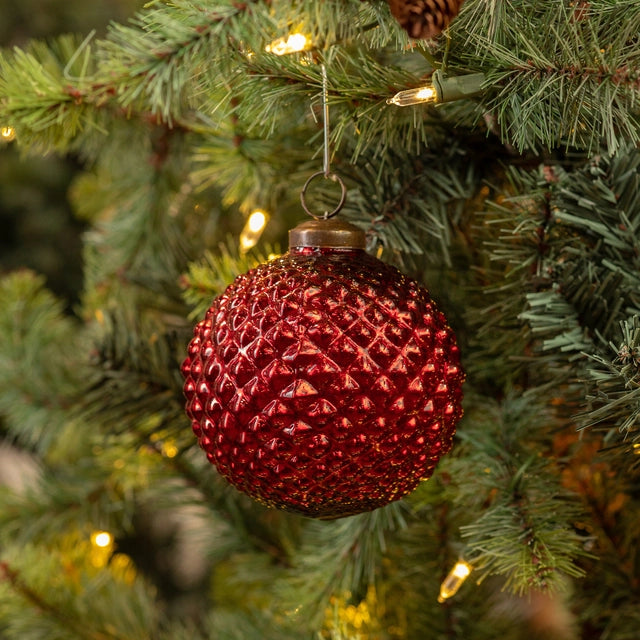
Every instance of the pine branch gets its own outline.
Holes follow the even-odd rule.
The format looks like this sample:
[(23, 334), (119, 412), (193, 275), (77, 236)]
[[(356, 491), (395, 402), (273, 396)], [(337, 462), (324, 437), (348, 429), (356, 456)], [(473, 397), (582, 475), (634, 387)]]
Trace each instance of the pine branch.
[[(515, 593), (525, 593), (531, 590), (553, 591), (564, 588), (566, 577), (579, 578), (585, 574), (577, 562), (587, 555), (582, 546), (582, 541), (573, 528), (573, 521), (579, 517), (580, 510), (575, 497), (561, 487), (558, 471), (540, 452), (540, 437), (533, 446), (524, 436), (542, 425), (546, 434), (552, 428), (550, 415), (542, 411), (531, 413), (524, 399), (506, 398), (501, 408), (492, 411), (484, 418), (499, 427), (491, 431), (481, 426), (482, 418), (477, 415), (478, 429), (461, 432), (461, 437), (471, 447), (472, 465), (466, 460), (452, 463), (457, 481), (466, 482), (459, 489), (478, 506), (482, 506), (482, 513), (473, 522), (462, 527), (461, 531), (468, 544), (464, 557), (473, 564), (483, 577), (497, 573), (505, 579), (505, 587)], [(463, 480), (460, 466), (472, 469), (471, 476)]]
[[(119, 145), (126, 144), (130, 147), (132, 140), (117, 139), (97, 168), (91, 202), (100, 207), (111, 193), (107, 207), (97, 213), (89, 214), (98, 218), (86, 242), (87, 286), (89, 291), (117, 285), (118, 281), (126, 283), (146, 283), (148, 288), (164, 289), (177, 296), (176, 280), (186, 264), (189, 251), (184, 240), (184, 227), (195, 213), (190, 209), (189, 186), (186, 174), (188, 160), (185, 156), (182, 136), (167, 128), (159, 134), (140, 141), (140, 155), (128, 153)], [(116, 167), (107, 165), (119, 151), (126, 159)], [(164, 281), (152, 283), (148, 281), (151, 273), (164, 273)], [(113, 197), (114, 189), (119, 197)], [(84, 203), (85, 208), (91, 205)]]
[[(182, 382), (179, 374), (177, 337), (161, 324), (161, 317), (150, 315), (142, 318), (136, 317), (132, 311), (121, 310), (109, 315), (101, 313), (99, 317), (103, 325), (101, 342), (97, 342), (92, 365), (95, 373), (92, 385), (86, 389), (78, 408), (85, 420), (105, 425), (105, 432), (122, 432), (151, 421), (151, 429), (183, 422), (181, 395)], [(127, 414), (121, 413), (126, 408)]]
[[(141, 14), (134, 27), (114, 25), (109, 39), (89, 46), (89, 37), (82, 42), (67, 36), (58, 38), (48, 47), (41, 43), (33, 43), (28, 51), (14, 50), (13, 55), (5, 54), (0, 59), (0, 114), (18, 130), (20, 143), (37, 151), (47, 152), (53, 149), (63, 151), (83, 143), (84, 134), (93, 130), (103, 136), (107, 133), (109, 120), (129, 118), (133, 111), (143, 115), (148, 111), (157, 118), (169, 123), (180, 122), (184, 84), (189, 76), (191, 58), (201, 56), (196, 65), (216, 50), (218, 61), (226, 33), (219, 34), (221, 25), (247, 8), (235, 3), (221, 4), (218, 11), (204, 12), (184, 2), (180, 12), (170, 7)], [(222, 39), (210, 41), (216, 33)], [(206, 44), (212, 49), (202, 51)]]
[[(241, 30), (242, 35), (252, 40), (261, 35), (260, 21), (268, 22), (268, 15), (262, 3), (221, 2), (197, 5), (190, 2), (178, 2), (139, 14), (131, 26), (113, 25), (108, 38), (104, 43), (105, 66), (118, 78), (115, 82), (119, 100), (124, 107), (142, 103), (151, 104), (151, 112), (158, 115), (166, 122), (170, 122), (190, 102), (184, 91), (193, 77), (198, 77), (194, 70), (205, 61), (215, 68), (218, 64), (227, 71), (225, 48), (226, 41), (235, 29)], [(252, 31), (256, 26), (259, 32)]]
[(63, 314), (63, 304), (44, 288), (44, 279), (26, 270), (6, 276), (0, 283), (0, 297), (3, 302), (0, 311), (0, 410), (11, 438), (15, 438), (22, 444), (45, 455), (64, 431), (68, 418), (67, 413), (87, 371), (82, 362), (82, 354), (86, 346), (84, 337), (78, 330), (76, 322)]
[(49, 543), (59, 538), (62, 533), (75, 530), (86, 531), (105, 529), (116, 535), (129, 533), (136, 513), (141, 504), (153, 500), (159, 509), (197, 501), (188, 495), (192, 490), (167, 462), (166, 446), (156, 452), (151, 443), (145, 446), (140, 445), (141, 438), (133, 433), (116, 436), (94, 433), (77, 435), (83, 442), (85, 450), (78, 454), (79, 446), (74, 443), (72, 452), (65, 451), (65, 443), (56, 443), (58, 457), (41, 471), (35, 483), (22, 492), (14, 492), (7, 488), (0, 493), (2, 537), (5, 542), (28, 544)]
[(600, 431), (606, 431), (605, 444), (613, 449), (621, 460), (628, 460), (631, 467), (635, 469), (640, 463), (634, 455), (640, 446), (640, 429), (638, 425), (640, 418), (640, 376), (638, 372), (640, 341), (640, 320), (637, 315), (620, 322), (621, 338), (615, 343), (609, 341), (610, 351), (605, 355), (589, 355), (593, 365), (589, 370), (592, 388), (586, 397), (587, 409), (577, 418), (583, 428), (597, 426)]
[[(474, 70), (483, 70), (487, 75), (487, 86), (495, 88), (482, 98), (483, 105), (496, 119), (503, 140), (521, 150), (547, 148), (565, 145), (596, 151), (603, 142), (609, 152), (614, 152), (624, 140), (637, 141), (639, 136), (638, 105), (639, 94), (637, 48), (633, 46), (640, 24), (640, 12), (636, 3), (628, 1), (613, 4), (605, 0), (578, 7), (557, 3), (542, 4), (528, 0), (513, 0), (495, 13), (487, 13), (478, 20), (483, 0), (468, 3), (452, 31), (450, 67), (467, 65)], [(624, 11), (624, 22), (617, 19)]]
[(146, 640), (154, 636), (158, 623), (151, 589), (137, 576), (129, 584), (111, 567), (98, 573), (91, 565), (87, 545), (77, 545), (74, 551), (59, 548), (39, 549), (28, 547), (5, 550), (0, 568), (0, 587), (4, 606), (0, 611), (4, 637), (28, 639), (46, 637), (56, 640), (75, 638), (79, 640)]
[(192, 309), (190, 317), (195, 318), (203, 317), (214, 298), (222, 294), (237, 276), (250, 270), (266, 260), (265, 256), (254, 252), (246, 253), (240, 253), (236, 242), (229, 238), (226, 244), (221, 244), (218, 248), (218, 253), (214, 254), (210, 251), (205, 252), (201, 260), (190, 264), (188, 272), (184, 277), (184, 299)]
[(197, 636), (198, 630), (183, 626), (182, 630), (177, 623), (160, 636), (160, 640), (191, 640), (199, 637), (203, 640), (214, 638), (218, 640), (300, 640), (300, 628), (288, 625), (286, 621), (277, 616), (254, 608), (250, 611), (225, 609), (221, 607), (211, 613), (201, 625), (204, 629), (202, 636)]
[[(123, 113), (148, 111), (167, 123), (180, 122), (185, 116), (197, 128), (192, 111), (219, 112), (222, 120), (234, 110), (243, 120), (268, 132), (288, 120), (277, 108), (285, 97), (304, 99), (318, 84), (315, 70), (300, 58), (281, 59), (260, 50), (244, 56), (242, 42), (265, 44), (287, 25), (298, 24), (310, 33), (318, 50), (328, 50), (331, 43), (364, 42), (367, 49), (339, 47), (325, 56), (331, 68), (332, 91), (346, 107), (335, 130), (336, 142), (354, 121), (361, 135), (358, 153), (374, 143), (374, 131), (387, 131), (385, 148), (401, 142), (407, 146), (426, 137), (406, 127), (406, 117), (393, 108), (383, 106), (382, 100), (402, 88), (419, 85), (420, 79), (406, 70), (418, 53), (407, 54), (404, 61), (389, 59), (384, 49), (400, 49), (404, 44), (397, 29), (381, 28), (370, 38), (372, 20), (387, 19), (387, 14), (362, 3), (335, 0), (318, 11), (316, 3), (218, 3), (195, 5), (184, 1), (141, 12), (132, 26), (113, 26), (109, 37), (95, 45), (95, 56), (86, 43), (71, 53), (69, 43), (60, 47), (65, 53), (45, 75), (39, 61), (50, 55), (47, 51), (25, 56), (19, 51), (5, 61), (0, 75), (7, 78), (0, 87), (4, 115), (17, 123), (23, 143), (63, 149), (86, 126), (103, 126), (94, 108), (121, 105)], [(485, 71), (489, 90), (477, 110), (470, 102), (470, 111), (494, 114), (505, 141), (520, 149), (544, 147), (565, 143), (593, 150), (599, 145), (601, 132), (609, 149), (616, 150), (622, 138), (638, 140), (637, 104), (640, 87), (633, 51), (629, 46), (640, 22), (637, 6), (630, 3), (625, 15), (625, 29), (611, 29), (610, 5), (603, 1), (579, 15), (561, 5), (549, 5), (542, 11), (535, 2), (520, 2), (494, 20), (487, 38), (485, 20), (470, 22), (478, 11), (471, 0), (453, 27), (451, 45), (447, 51), (447, 72)], [(39, 79), (34, 93), (24, 93), (24, 78)], [(239, 111), (227, 102), (236, 95), (246, 96)], [(47, 95), (45, 110), (33, 108)], [(420, 129), (423, 119), (409, 112)], [(226, 87), (227, 99), (220, 95), (220, 86)], [(431, 69), (422, 67), (422, 77)], [(268, 77), (270, 88), (261, 82)]]
[(85, 132), (98, 132), (102, 137), (107, 133), (99, 110), (108, 103), (109, 91), (93, 94), (91, 78), (95, 72), (95, 65), (88, 39), (82, 42), (72, 36), (62, 36), (48, 46), (40, 42), (34, 42), (25, 50), (15, 49), (10, 53), (0, 53), (0, 116), (5, 122), (9, 121), (18, 132), (21, 143), (39, 153), (46, 153), (52, 150), (68, 150), (75, 138)]
[[(261, 48), (275, 37), (276, 32), (298, 23), (309, 32), (317, 48), (323, 48), (326, 43), (349, 39), (371, 30), (371, 18), (377, 14), (365, 5), (334, 0), (325, 3), (322, 12), (310, 11), (314, 2), (303, 2), (293, 7), (286, 2), (244, 3), (230, 2), (202, 3), (180, 2), (139, 13), (130, 26), (113, 25), (108, 38), (90, 47), (87, 39), (81, 43), (61, 38), (49, 50), (42, 44), (34, 44), (32, 53), (17, 51), (3, 59), (0, 68), (0, 113), (18, 129), (20, 142), (33, 148), (66, 150), (86, 127), (95, 127), (104, 133), (107, 121), (97, 112), (108, 107), (107, 118), (127, 118), (134, 114), (149, 114), (170, 125), (196, 130), (200, 129), (194, 109), (207, 113), (221, 108), (220, 86), (229, 87), (243, 77), (242, 68), (248, 59), (238, 53), (246, 42), (262, 42)], [(353, 12), (353, 20), (338, 22), (337, 17), (345, 8)], [(25, 78), (33, 89), (31, 93), (23, 91)], [(378, 44), (380, 35), (389, 31), (382, 29), (376, 31)], [(277, 56), (270, 55), (272, 63), (278, 63)]]
[(385, 508), (332, 522), (313, 522), (305, 529), (303, 542), (293, 559), (293, 570), (282, 587), (283, 598), (296, 610), (295, 620), (302, 624), (316, 624), (322, 618), (331, 595), (347, 592), (362, 592), (366, 585), (375, 583), (378, 566), (386, 548), (386, 536), (405, 526), (406, 507), (401, 503), (392, 503)]
[(57, 622), (63, 627), (67, 627), (76, 637), (88, 640), (113, 640), (115, 636), (104, 634), (100, 632), (93, 633), (79, 626), (78, 622), (70, 617), (65, 616), (56, 606), (48, 602), (39, 594), (22, 583), (17, 572), (11, 569), (7, 563), (0, 563), (0, 581), (4, 581), (8, 583), (16, 594), (22, 597), (25, 601), (45, 615)]
[(543, 390), (559, 384), (574, 382), (585, 374), (585, 353), (597, 353), (601, 340), (610, 340), (616, 323), (638, 310), (636, 265), (639, 258), (635, 229), (640, 211), (637, 189), (639, 157), (635, 148), (625, 148), (613, 156), (601, 156), (584, 166), (568, 171), (559, 166), (543, 166), (536, 172), (512, 172), (513, 190), (520, 196), (505, 199), (495, 207), (496, 219), (486, 218), (489, 223), (503, 227), (498, 241), (491, 239), (489, 245), (496, 263), (506, 268), (505, 277), (494, 284), (495, 296), (505, 301), (493, 303), (494, 317), (488, 320), (487, 328), (501, 322), (512, 324), (515, 316), (523, 325), (511, 334), (514, 345), (520, 344), (520, 358), (530, 361), (526, 351), (536, 349), (536, 370), (530, 370), (529, 386)]
[[(329, 102), (331, 106), (333, 126), (332, 143), (338, 148), (345, 133), (359, 132), (357, 152), (373, 144), (380, 144), (377, 133), (381, 130), (390, 131), (400, 129), (401, 134), (397, 136), (391, 134), (385, 142), (385, 147), (402, 146), (406, 135), (420, 137), (420, 130), (425, 127), (409, 112), (382, 107), (384, 102), (393, 92), (392, 87), (409, 82), (413, 76), (399, 65), (411, 62), (391, 57), (387, 50), (378, 51), (352, 46), (333, 49), (318, 57), (317, 64), (311, 64), (303, 58), (281, 57), (265, 54), (254, 54), (246, 60), (246, 70), (232, 87), (235, 96), (239, 96), (237, 112), (239, 118), (260, 135), (265, 136), (278, 132), (284, 127), (288, 129), (292, 120), (309, 119), (309, 103), (318, 101), (322, 85), (319, 63), (323, 63), (327, 68)], [(407, 123), (416, 126), (420, 129), (410, 133)]]
[[(382, 249), (425, 256), (428, 261), (449, 266), (451, 262), (450, 250), (459, 220), (457, 214), (478, 186), (479, 179), (466, 151), (452, 144), (445, 156), (425, 151), (417, 156), (400, 149), (390, 150), (380, 159), (369, 153), (361, 157), (357, 165), (340, 167), (339, 172), (344, 171), (352, 187), (343, 210), (346, 216), (365, 231), (369, 250)], [(331, 202), (329, 193), (324, 193), (323, 202)]]
[(305, 178), (313, 171), (310, 167), (310, 152), (298, 146), (294, 136), (302, 132), (292, 124), (289, 134), (291, 139), (271, 141), (253, 137), (233, 118), (233, 128), (222, 127), (216, 132), (205, 133), (194, 149), (191, 179), (198, 189), (213, 187), (221, 189), (222, 205), (246, 212), (259, 208), (271, 211), (286, 209), (286, 200), (290, 195), (292, 185), (303, 185)]

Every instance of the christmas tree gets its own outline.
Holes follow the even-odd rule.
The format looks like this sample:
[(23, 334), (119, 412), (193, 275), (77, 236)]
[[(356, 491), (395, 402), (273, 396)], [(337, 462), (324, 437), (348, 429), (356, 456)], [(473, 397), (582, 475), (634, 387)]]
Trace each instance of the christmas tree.
[[(101, 34), (91, 31), (22, 43), (0, 55), (0, 125), (3, 142), (30, 158), (71, 158), (76, 166), (68, 200), (84, 225), (82, 291), (73, 304), (50, 291), (43, 277), (31, 270), (9, 271), (0, 280), (0, 411), (3, 439), (30, 468), (28, 475), (0, 492), (0, 637), (10, 639), (372, 639), (500, 638), (635, 640), (640, 619), (638, 532), (640, 312), (640, 3), (633, 0), (316, 1), (155, 0)], [(388, 505), (333, 520), (316, 519), (266, 506), (231, 487), (202, 452), (185, 411), (183, 366), (195, 325), (236, 276), (287, 252), (287, 231), (307, 217), (304, 209), (332, 211), (343, 183), (346, 197), (338, 216), (364, 231), (367, 252), (425, 286), (455, 334), (465, 372), (463, 412), (452, 447), (428, 481)], [(351, 465), (344, 474), (367, 476), (368, 470)], [(319, 171), (306, 201), (299, 196)]]

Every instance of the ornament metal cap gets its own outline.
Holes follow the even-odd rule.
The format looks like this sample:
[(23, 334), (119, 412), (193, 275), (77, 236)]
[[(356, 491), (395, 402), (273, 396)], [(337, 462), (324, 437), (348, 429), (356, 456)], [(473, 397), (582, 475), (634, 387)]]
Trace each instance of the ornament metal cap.
[(357, 227), (347, 222), (332, 218), (327, 219), (317, 219), (305, 221), (289, 231), (289, 248), (300, 247), (327, 248), (366, 249), (366, 240), (365, 233)]

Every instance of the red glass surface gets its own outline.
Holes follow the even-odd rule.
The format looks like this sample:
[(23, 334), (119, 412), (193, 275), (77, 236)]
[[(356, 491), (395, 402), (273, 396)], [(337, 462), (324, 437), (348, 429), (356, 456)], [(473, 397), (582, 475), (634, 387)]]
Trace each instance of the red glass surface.
[(395, 269), (359, 250), (298, 249), (238, 277), (223, 295), (214, 300), (204, 319), (196, 325), (183, 368), (186, 409), (198, 440), (211, 462), (230, 483), (262, 503), (313, 517), (333, 518), (372, 510), (405, 496), (432, 473), (440, 457), (450, 450), (461, 407), (463, 375), (454, 334), (424, 288)]

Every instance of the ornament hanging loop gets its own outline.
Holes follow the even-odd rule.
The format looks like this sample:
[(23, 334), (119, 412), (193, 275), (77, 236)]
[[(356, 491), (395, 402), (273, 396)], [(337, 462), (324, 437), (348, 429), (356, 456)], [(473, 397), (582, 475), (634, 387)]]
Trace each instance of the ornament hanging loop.
[[(326, 68), (324, 64), (321, 65), (322, 81), (322, 101), (324, 142), (323, 147), (323, 170), (312, 174), (307, 180), (304, 185), (300, 196), (302, 207), (307, 214), (316, 219), (327, 219), (336, 215), (342, 208), (346, 199), (346, 187), (342, 179), (337, 174), (330, 172), (330, 152), (329, 117), (328, 94), (328, 82)], [(341, 195), (339, 203), (332, 212), (326, 211), (321, 215), (312, 212), (307, 205), (306, 198), (306, 193), (309, 186), (312, 181), (321, 176), (339, 184), (341, 188)]]
[[(330, 173), (326, 174), (322, 171), (318, 171), (310, 176), (305, 183), (300, 196), (302, 207), (307, 214), (316, 219), (328, 219), (336, 215), (342, 208), (346, 199), (346, 186), (340, 177), (334, 173)], [(341, 197), (339, 202), (332, 212), (326, 211), (321, 215), (316, 214), (309, 209), (306, 202), (306, 193), (309, 186), (312, 181), (319, 177), (323, 177), (338, 183), (341, 188)]]

